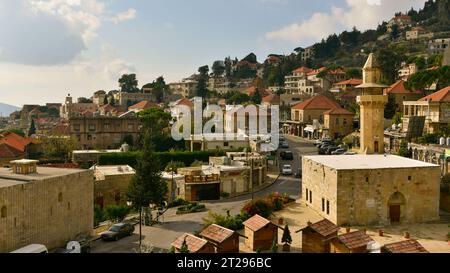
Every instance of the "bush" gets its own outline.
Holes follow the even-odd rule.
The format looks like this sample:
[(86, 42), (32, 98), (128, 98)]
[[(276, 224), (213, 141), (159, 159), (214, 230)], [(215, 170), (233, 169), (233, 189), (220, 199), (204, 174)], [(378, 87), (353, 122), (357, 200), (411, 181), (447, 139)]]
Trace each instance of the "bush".
[(95, 205), (94, 208), (94, 226), (97, 227), (100, 223), (105, 221), (106, 219), (105, 213), (103, 211), (99, 205)]
[(195, 202), (192, 203), (188, 202), (188, 204), (182, 206), (177, 209), (177, 213), (179, 214), (188, 213), (193, 213), (200, 212), (206, 209), (206, 206), (202, 204)]
[(106, 217), (110, 220), (114, 222), (119, 222), (123, 221), (130, 211), (130, 208), (127, 206), (122, 206), (113, 205), (106, 207), (105, 212)]
[(250, 218), (248, 214), (244, 213), (239, 214), (234, 216), (226, 215), (222, 215), (211, 212), (210, 212), (208, 216), (208, 218), (204, 219), (205, 225), (208, 226), (214, 224), (230, 229), (235, 231), (240, 230), (244, 228), (243, 222)]
[(167, 206), (170, 208), (186, 205), (190, 203), (189, 202), (181, 198), (178, 198), (176, 199)]
[(259, 200), (249, 202), (243, 207), (242, 212), (245, 213), (251, 217), (257, 214), (263, 217), (267, 218), (271, 216), (274, 210), (272, 203), (268, 200), (259, 199)]
[(230, 196), (230, 194), (226, 192), (221, 192), (220, 195), (221, 198), (229, 198)]

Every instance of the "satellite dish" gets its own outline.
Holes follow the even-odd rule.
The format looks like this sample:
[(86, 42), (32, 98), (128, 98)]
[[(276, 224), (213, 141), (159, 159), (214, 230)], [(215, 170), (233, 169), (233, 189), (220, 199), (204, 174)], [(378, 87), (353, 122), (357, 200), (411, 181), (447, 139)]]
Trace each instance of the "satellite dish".
[(81, 246), (79, 242), (75, 241), (71, 241), (67, 243), (66, 249), (71, 250), (71, 253), (81, 253)]

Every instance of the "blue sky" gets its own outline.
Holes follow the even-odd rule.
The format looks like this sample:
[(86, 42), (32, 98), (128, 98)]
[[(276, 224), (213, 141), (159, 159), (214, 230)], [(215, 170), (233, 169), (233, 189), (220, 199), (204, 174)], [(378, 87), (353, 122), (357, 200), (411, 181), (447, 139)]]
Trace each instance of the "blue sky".
[(251, 52), (255, 52), (261, 62), (270, 53), (289, 54), (296, 46), (307, 46), (332, 33), (356, 27), (362, 30), (375, 27), (379, 22), (390, 19), (396, 11), (405, 11), (412, 7), (422, 7), (425, 0), (315, 0), (127, 0), (0, 0), (0, 89), (0, 102), (18, 105), (29, 103), (62, 102), (67, 93), (77, 96), (89, 96), (98, 89), (111, 90), (117, 88), (117, 80), (121, 73), (137, 73), (140, 84), (150, 82), (162, 74), (168, 82), (177, 81), (194, 73), (198, 67), (228, 56), (241, 58)]

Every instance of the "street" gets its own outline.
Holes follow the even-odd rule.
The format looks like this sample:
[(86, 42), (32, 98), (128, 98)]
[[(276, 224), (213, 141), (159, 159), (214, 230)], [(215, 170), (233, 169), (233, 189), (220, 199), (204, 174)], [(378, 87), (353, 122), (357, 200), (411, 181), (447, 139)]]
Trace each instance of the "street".
[[(169, 249), (173, 240), (185, 233), (194, 233), (203, 229), (204, 225), (203, 219), (207, 217), (209, 212), (205, 212), (181, 215), (176, 215), (176, 208), (171, 208), (165, 214), (161, 224), (150, 227), (142, 227), (143, 239), (144, 244), (150, 244), (155, 247)], [(137, 225), (133, 236), (124, 238), (116, 242), (107, 242), (97, 241), (92, 244), (92, 252), (97, 253), (131, 253), (138, 249), (139, 241), (139, 228)], [(317, 149), (311, 141), (301, 139), (297, 137), (285, 136), (286, 140), (289, 144), (289, 149), (280, 149), (280, 151), (292, 151), (294, 154), (294, 161), (280, 161), (278, 165), (291, 164), (294, 173), (301, 167), (301, 157), (305, 155), (312, 155), (317, 154)], [(280, 176), (278, 180), (272, 185), (258, 192), (253, 193), (255, 198), (260, 198), (265, 197), (273, 192), (288, 193), (293, 199), (299, 199), (301, 191), (301, 180), (292, 176)], [(207, 202), (203, 202), (210, 212), (225, 214), (229, 211), (232, 215), (240, 213), (241, 208), (251, 199), (252, 195), (249, 194), (225, 200)]]

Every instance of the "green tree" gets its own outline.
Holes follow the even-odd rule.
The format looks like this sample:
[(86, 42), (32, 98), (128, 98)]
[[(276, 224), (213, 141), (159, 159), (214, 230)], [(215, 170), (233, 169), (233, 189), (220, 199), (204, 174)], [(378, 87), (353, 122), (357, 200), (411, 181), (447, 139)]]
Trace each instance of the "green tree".
[(360, 69), (351, 68), (346, 71), (346, 77), (349, 78), (362, 78), (362, 70)]
[(164, 101), (164, 98), (166, 94), (170, 92), (169, 87), (166, 83), (164, 77), (162, 76), (160, 76), (152, 83), (144, 85), (143, 88), (146, 87), (151, 88), (157, 102), (159, 103)]
[(93, 103), (92, 99), (87, 98), (83, 97), (81, 97), (77, 99), (78, 103)]
[(199, 97), (206, 97), (208, 92), (207, 85), (209, 69), (210, 68), (206, 65), (199, 68), (198, 71), (200, 73), (198, 83), (197, 82), (196, 95)]
[(33, 118), (31, 121), (31, 122), (28, 132), (28, 136), (31, 137), (31, 136), (36, 134), (36, 128), (35, 123)]
[(261, 104), (262, 100), (262, 96), (258, 89), (256, 89), (254, 93), (253, 93), (251, 97), (251, 101), (256, 104)]
[(399, 28), (396, 24), (394, 25), (393, 25), (391, 29), (391, 33), (390, 36), (393, 41), (397, 40), (399, 37)]
[(71, 157), (70, 154), (77, 148), (78, 144), (76, 139), (71, 137), (70, 138), (63, 136), (52, 136), (44, 139), (41, 144), (44, 156), (50, 159), (59, 159), (65, 162), (69, 161)]
[(136, 93), (139, 92), (138, 85), (138, 81), (136, 77), (136, 74), (125, 74), (123, 75), (122, 75), (118, 82), (122, 92), (132, 93)]
[(214, 62), (212, 66), (212, 70), (215, 77), (221, 77), (224, 73), (226, 69), (224, 61), (223, 61), (218, 60)]
[(401, 112), (397, 112), (397, 114), (396, 112), (392, 120), (392, 124), (401, 124), (402, 122), (403, 114)]
[(127, 206), (110, 205), (105, 208), (105, 215), (110, 221), (115, 222), (122, 222), (129, 213), (130, 212), (130, 208)]
[(402, 50), (395, 47), (391, 47), (389, 48), (382, 48), (378, 51), (377, 58), (382, 71), (384, 82), (389, 84), (395, 82), (398, 75), (398, 71), (400, 68), (402, 63), (406, 58)]
[(184, 253), (190, 253), (186, 240), (186, 236), (183, 241), (182, 245), (180, 249), (180, 253), (186, 254)]
[(289, 228), (289, 227), (290, 226), (286, 225), (283, 231), (282, 239), (282, 243), (285, 244), (291, 245), (290, 244), (292, 243), (292, 239), (291, 234)]
[(410, 158), (412, 157), (412, 153), (411, 149), (408, 148), (408, 142), (406, 140), (402, 140), (398, 154), (400, 156)]
[(388, 102), (385, 107), (384, 112), (384, 117), (387, 119), (392, 119), (396, 113), (396, 107), (395, 100), (394, 96), (390, 95), (388, 97)]
[(101, 222), (105, 221), (105, 214), (99, 205), (95, 205), (94, 208), (94, 227), (97, 227)]
[(273, 253), (277, 253), (278, 251), (278, 245), (277, 238), (275, 235), (275, 239), (274, 237), (271, 248), (271, 252)]

